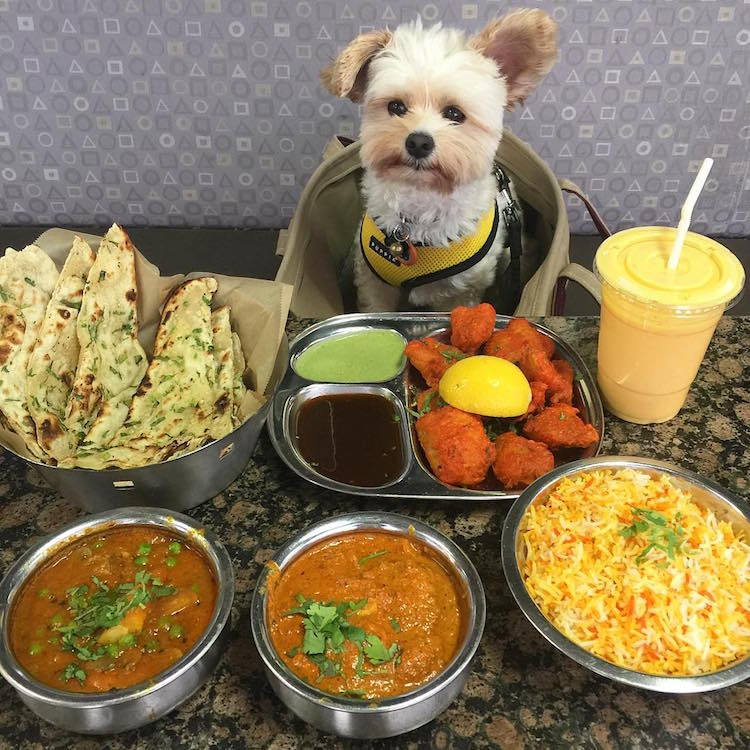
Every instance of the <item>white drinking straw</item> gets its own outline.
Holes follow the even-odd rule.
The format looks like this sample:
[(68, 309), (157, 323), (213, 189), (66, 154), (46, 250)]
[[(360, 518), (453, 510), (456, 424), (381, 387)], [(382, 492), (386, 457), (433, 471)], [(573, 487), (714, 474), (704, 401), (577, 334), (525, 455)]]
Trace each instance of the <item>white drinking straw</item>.
[(685, 238), (691, 222), (693, 209), (703, 188), (713, 164), (713, 159), (709, 158), (705, 158), (689, 191), (686, 199), (681, 209), (680, 218), (677, 229), (677, 233), (667, 264), (668, 269), (673, 270), (677, 268)]

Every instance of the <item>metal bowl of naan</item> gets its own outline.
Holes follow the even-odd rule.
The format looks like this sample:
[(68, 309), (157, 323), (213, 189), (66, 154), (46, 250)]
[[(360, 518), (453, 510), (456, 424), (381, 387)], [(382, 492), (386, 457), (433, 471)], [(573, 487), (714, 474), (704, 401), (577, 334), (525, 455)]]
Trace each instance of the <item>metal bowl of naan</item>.
[(249, 461), (266, 420), (274, 393), (288, 364), (288, 344), (285, 337), (280, 344), (274, 371), (265, 394), (266, 400), (262, 407), (244, 422), (222, 438), (171, 460), (134, 468), (97, 470), (81, 468), (63, 468), (42, 463), (24, 456), (19, 456), (37, 469), (47, 482), (78, 507), (92, 513), (132, 506), (158, 507), (183, 512), (217, 495), (237, 478)]
[(89, 236), (93, 243), (65, 231), (54, 246), (54, 256), (35, 244), (0, 257), (0, 305), (4, 324), (0, 328), (0, 445), (31, 463), (58, 492), (87, 511), (100, 512), (126, 506), (157, 506), (179, 511), (189, 509), (222, 491), (245, 468), (267, 416), (270, 402), (289, 360), (283, 333), (288, 295), (274, 282), (204, 273), (164, 278), (135, 248), (126, 231), (114, 224), (102, 238)]

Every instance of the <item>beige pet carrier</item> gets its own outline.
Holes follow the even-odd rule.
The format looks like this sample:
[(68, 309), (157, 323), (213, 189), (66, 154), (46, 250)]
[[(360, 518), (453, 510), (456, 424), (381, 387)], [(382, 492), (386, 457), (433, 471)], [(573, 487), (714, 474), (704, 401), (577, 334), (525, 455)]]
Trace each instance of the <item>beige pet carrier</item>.
[[(294, 286), (291, 311), (299, 317), (322, 319), (351, 310), (352, 290), (347, 290), (342, 272), (363, 212), (360, 191), (361, 168), (358, 142), (348, 143), (343, 139), (334, 138), (326, 150), (323, 161), (307, 183), (288, 230), (281, 233), (278, 251), (284, 256), (276, 279)], [(569, 261), (569, 228), (562, 190), (574, 193), (582, 199), (600, 233), (606, 237), (609, 233), (600, 217), (574, 184), (566, 180), (558, 181), (546, 163), (524, 142), (506, 130), (495, 158), (512, 180), (523, 208), (524, 238), (521, 269), (523, 288), (515, 313), (524, 316), (541, 316), (561, 313), (566, 280), (573, 280), (582, 285), (598, 300), (600, 293), (599, 284), (590, 270)]]

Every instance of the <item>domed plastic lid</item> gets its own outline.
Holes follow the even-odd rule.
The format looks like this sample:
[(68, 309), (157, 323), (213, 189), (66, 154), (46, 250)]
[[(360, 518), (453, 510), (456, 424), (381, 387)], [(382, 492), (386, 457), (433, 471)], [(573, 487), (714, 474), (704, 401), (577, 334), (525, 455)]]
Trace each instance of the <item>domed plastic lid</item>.
[(658, 304), (696, 310), (731, 304), (737, 299), (744, 285), (745, 273), (741, 263), (726, 247), (711, 239), (691, 232), (687, 233), (677, 269), (666, 267), (677, 230), (669, 227), (640, 227), (621, 231), (606, 239), (598, 249), (595, 260), (595, 270), (603, 280), (619, 291), (642, 300)]

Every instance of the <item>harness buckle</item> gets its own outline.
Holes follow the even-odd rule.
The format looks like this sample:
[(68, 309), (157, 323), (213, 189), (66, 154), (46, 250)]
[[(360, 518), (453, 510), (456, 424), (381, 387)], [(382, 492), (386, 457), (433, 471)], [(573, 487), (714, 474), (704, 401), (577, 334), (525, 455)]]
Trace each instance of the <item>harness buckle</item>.
[(517, 225), (520, 221), (520, 215), (518, 205), (513, 196), (510, 189), (510, 181), (504, 171), (497, 162), (493, 162), (493, 173), (496, 179), (499, 191), (501, 195), (505, 200), (505, 205), (502, 210), (503, 218), (507, 229), (510, 229), (512, 225)]
[(402, 223), (395, 227), (392, 233), (385, 237), (385, 243), (392, 255), (398, 258), (408, 260), (409, 254), (409, 239), (410, 235), (406, 225)]

